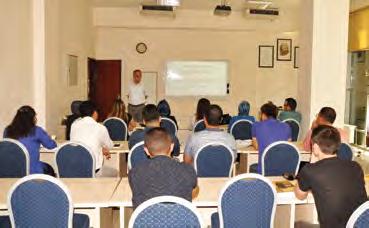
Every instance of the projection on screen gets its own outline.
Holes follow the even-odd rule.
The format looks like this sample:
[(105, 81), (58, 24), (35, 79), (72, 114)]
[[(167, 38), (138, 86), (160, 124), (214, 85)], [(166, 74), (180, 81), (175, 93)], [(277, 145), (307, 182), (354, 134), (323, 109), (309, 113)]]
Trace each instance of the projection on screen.
[(169, 96), (227, 96), (228, 71), (228, 62), (224, 61), (171, 61), (167, 63), (166, 88), (166, 95)]

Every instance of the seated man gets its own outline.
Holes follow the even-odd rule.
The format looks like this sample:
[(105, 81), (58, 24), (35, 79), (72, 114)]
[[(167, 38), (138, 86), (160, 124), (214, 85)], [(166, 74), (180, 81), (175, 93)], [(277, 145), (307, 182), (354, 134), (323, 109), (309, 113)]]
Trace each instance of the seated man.
[(341, 143), (339, 131), (334, 127), (326, 125), (321, 125), (313, 130), (312, 135), (312, 142), (313, 154), (318, 158), (315, 163), (308, 164), (303, 167), (297, 177), (298, 184), (295, 188), (295, 194), (298, 199), (302, 200), (306, 198), (309, 192), (313, 194), (318, 215), (318, 219), (321, 227), (323, 228), (327, 227), (344, 228), (349, 218), (355, 209), (367, 200), (367, 196), (365, 188), (364, 174), (360, 166), (356, 162), (338, 159), (336, 153)]
[(204, 122), (206, 127), (206, 129), (202, 131), (198, 132), (192, 134), (187, 141), (184, 153), (184, 162), (192, 165), (196, 154), (201, 147), (208, 143), (213, 142), (217, 142), (225, 144), (231, 148), (235, 159), (237, 158), (236, 142), (233, 136), (219, 128), (219, 127), (223, 113), (221, 108), (217, 105), (210, 105), (208, 109), (205, 112)]
[(282, 121), (289, 119), (293, 119), (300, 123), (301, 123), (301, 113), (300, 113), (296, 111), (297, 103), (295, 99), (293, 98), (286, 98), (284, 102), (283, 111), (280, 112), (278, 116), (278, 118), (281, 122)]
[(133, 207), (135, 208), (145, 201), (158, 196), (168, 195), (180, 197), (192, 202), (192, 193), (196, 195), (197, 189), (197, 176), (195, 170), (190, 166), (173, 159), (170, 156), (174, 146), (171, 135), (163, 128), (158, 127), (156, 128), (151, 128), (146, 132), (144, 140), (145, 144), (144, 148), (146, 153), (152, 158), (141, 163), (131, 169), (128, 175), (129, 183), (133, 194), (132, 199)]
[[(128, 144), (130, 150), (133, 146), (138, 143), (142, 141), (144, 141), (144, 139), (146, 132), (152, 128), (156, 127), (160, 127), (160, 121), (161, 121), (159, 112), (158, 111), (156, 106), (152, 104), (147, 104), (144, 108), (142, 112), (143, 121), (145, 126), (145, 129), (140, 129), (133, 132), (129, 139)], [(180, 146), (178, 138), (174, 135), (171, 135), (172, 139), (174, 143), (174, 147), (173, 151), (172, 156), (179, 156), (180, 152)]]
[[(336, 118), (336, 113), (334, 109), (330, 107), (323, 107), (318, 114), (316, 118), (313, 122), (311, 128), (308, 132), (304, 140), (304, 150), (307, 151), (311, 151), (312, 149), (312, 145), (311, 138), (312, 130), (319, 126), (319, 125), (323, 125), (332, 126)], [(341, 141), (344, 142), (348, 142), (348, 136), (346, 132), (342, 129), (338, 129), (339, 132), (341, 137)]]
[(260, 110), (261, 114), (261, 121), (253, 124), (252, 131), (252, 136), (253, 146), (257, 149), (259, 153), (258, 158), (258, 164), (252, 164), (250, 167), (250, 172), (262, 174), (261, 165), (261, 159), (264, 151), (266, 147), (275, 142), (280, 141), (291, 141), (291, 130), (288, 124), (276, 120), (277, 112), (277, 107), (273, 104), (268, 102), (262, 106)]
[(84, 144), (90, 148), (95, 156), (96, 162), (96, 173), (100, 170), (103, 164), (104, 156), (108, 159), (110, 159), (110, 154), (109, 149), (113, 148), (113, 143), (105, 126), (97, 122), (98, 118), (98, 114), (96, 106), (90, 101), (83, 101), (79, 107), (81, 118), (74, 121), (71, 127), (71, 132), (70, 137), (71, 141), (80, 142)]

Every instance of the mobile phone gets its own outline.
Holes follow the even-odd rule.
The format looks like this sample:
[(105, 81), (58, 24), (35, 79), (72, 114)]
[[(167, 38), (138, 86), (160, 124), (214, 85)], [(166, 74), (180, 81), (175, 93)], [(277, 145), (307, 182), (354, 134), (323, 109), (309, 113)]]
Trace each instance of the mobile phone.
[(119, 147), (121, 145), (119, 143), (115, 143), (114, 146), (115, 147)]

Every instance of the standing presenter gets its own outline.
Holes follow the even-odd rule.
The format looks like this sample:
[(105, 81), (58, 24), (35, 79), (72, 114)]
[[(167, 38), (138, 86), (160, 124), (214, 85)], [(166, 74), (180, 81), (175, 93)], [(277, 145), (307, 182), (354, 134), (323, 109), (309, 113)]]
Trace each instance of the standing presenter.
[(141, 123), (142, 123), (142, 111), (145, 106), (146, 101), (147, 97), (144, 87), (143, 83), (141, 82), (142, 78), (142, 71), (138, 69), (137, 69), (133, 71), (133, 79), (131, 83), (129, 84), (128, 95), (128, 112), (136, 122)]

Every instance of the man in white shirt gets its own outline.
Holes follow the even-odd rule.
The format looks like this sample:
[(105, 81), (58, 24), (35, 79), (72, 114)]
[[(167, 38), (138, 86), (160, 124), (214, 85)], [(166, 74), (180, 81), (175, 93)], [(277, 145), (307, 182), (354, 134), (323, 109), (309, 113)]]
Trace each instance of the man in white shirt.
[(80, 110), (81, 118), (74, 121), (71, 127), (71, 131), (70, 138), (71, 141), (80, 142), (84, 144), (90, 148), (95, 157), (96, 161), (96, 173), (100, 170), (103, 164), (104, 156), (108, 159), (110, 159), (110, 154), (109, 149), (111, 149), (114, 145), (105, 126), (97, 122), (98, 114), (96, 106), (90, 101), (84, 101), (80, 106)]
[(142, 123), (142, 111), (145, 106), (147, 96), (144, 87), (143, 83), (141, 83), (142, 75), (142, 71), (137, 69), (133, 71), (133, 82), (129, 85), (128, 102), (128, 112), (136, 122)]

